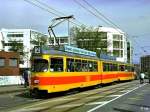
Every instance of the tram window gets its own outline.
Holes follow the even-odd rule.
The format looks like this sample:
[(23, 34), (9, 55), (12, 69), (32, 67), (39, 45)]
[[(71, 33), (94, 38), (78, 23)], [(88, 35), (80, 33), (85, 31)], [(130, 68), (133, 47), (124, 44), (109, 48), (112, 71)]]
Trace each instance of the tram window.
[(68, 57), (67, 62), (67, 72), (74, 72), (74, 59), (69, 59)]
[(103, 63), (103, 71), (108, 71), (109, 70), (109, 66), (108, 63)]
[(32, 71), (35, 72), (44, 72), (48, 71), (48, 61), (44, 59), (34, 59), (32, 63)]
[(120, 65), (119, 68), (120, 71), (125, 71), (125, 66), (124, 65)]
[(75, 60), (75, 65), (74, 63), (75, 67), (75, 71), (77, 72), (81, 72), (82, 71), (81, 66), (81, 60)]
[(131, 66), (126, 66), (125, 71), (129, 71), (130, 73), (131, 69)]
[(130, 66), (130, 72), (134, 72), (134, 67), (132, 66)]
[(94, 62), (93, 72), (94, 71), (98, 71), (98, 66), (97, 62)]
[(114, 71), (113, 66), (114, 68), (113, 64), (109, 64), (109, 71)]
[(88, 70), (88, 64), (86, 60), (82, 60), (82, 72), (87, 72)]
[(107, 66), (106, 63), (103, 63), (103, 71), (106, 71), (107, 70)]
[(117, 64), (114, 64), (113, 67), (114, 67), (113, 71), (118, 71), (118, 67)]
[(88, 65), (89, 71), (94, 71), (94, 62), (90, 61), (88, 61)]
[(51, 64), (50, 67), (50, 71), (54, 71), (55, 73), (55, 71), (59, 72), (63, 71), (63, 58), (51, 58), (50, 60)]
[(124, 72), (125, 71), (130, 71), (130, 66), (127, 65), (126, 64)]

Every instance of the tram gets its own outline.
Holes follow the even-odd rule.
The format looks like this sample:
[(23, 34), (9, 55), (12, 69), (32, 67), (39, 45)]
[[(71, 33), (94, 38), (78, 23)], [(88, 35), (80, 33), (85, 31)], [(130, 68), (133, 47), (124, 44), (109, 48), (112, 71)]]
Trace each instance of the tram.
[(39, 92), (50, 93), (65, 91), (70, 90), (76, 88), (82, 88), (96, 85), (109, 83), (117, 81), (129, 80), (133, 80), (134, 78), (134, 68), (132, 64), (128, 64), (115, 61), (111, 60), (104, 60), (97, 57), (95, 52), (93, 52), (73, 47), (69, 46), (64, 46), (64, 48), (60, 50), (56, 50), (51, 48), (45, 47), (40, 47), (36, 46), (33, 51), (32, 56), (31, 63), (32, 61), (32, 66), (30, 82), (30, 91), (33, 93)]

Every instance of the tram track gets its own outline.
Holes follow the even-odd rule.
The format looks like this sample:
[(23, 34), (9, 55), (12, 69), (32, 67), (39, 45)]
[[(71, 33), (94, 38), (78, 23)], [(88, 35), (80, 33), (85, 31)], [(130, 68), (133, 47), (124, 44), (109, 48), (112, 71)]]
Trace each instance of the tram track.
[[(61, 109), (61, 112), (68, 112), (75, 109), (79, 108), (85, 105), (85, 104), (89, 104), (88, 103), (96, 101), (98, 99), (103, 99), (110, 95), (112, 95), (120, 91), (126, 90), (126, 89), (130, 87), (126, 87), (124, 88), (118, 89), (117, 91), (113, 92), (103, 95), (103, 97), (100, 97), (102, 96), (95, 98), (97, 99), (90, 100), (86, 102), (85, 102), (82, 104), (78, 106), (74, 107), (68, 109), (63, 111)], [(61, 106), (67, 104), (74, 103), (78, 101), (83, 100), (88, 97), (90, 97), (98, 94), (107, 92), (112, 90), (115, 89), (122, 87), (124, 85), (120, 85), (122, 86), (112, 88), (110, 89), (99, 92), (97, 92), (93, 94), (87, 95), (83, 97), (77, 98), (79, 99), (72, 100), (62, 104), (60, 104)], [(55, 105), (55, 106), (47, 108), (46, 111), (47, 111), (47, 109), (55, 108), (56, 107), (60, 105)], [(43, 112), (45, 111), (43, 110), (42, 110)]]
[[(123, 87), (129, 84), (132, 85), (136, 86), (134, 85), (136, 85), (135, 82), (126, 82), (128, 83), (123, 83), (115, 85), (114, 86), (113, 88), (110, 88), (110, 86), (108, 87), (107, 85), (107, 88), (103, 88), (105, 90), (102, 90), (102, 88), (98, 89), (94, 90), (87, 90), (89, 91), (80, 92), (77, 94), (70, 95), (62, 97), (61, 98), (65, 99), (67, 99), (62, 102), (60, 101), (59, 103), (59, 98), (60, 100), (59, 96), (58, 98), (53, 98), (52, 100), (48, 99), (44, 100), (46, 99), (43, 100), (43, 99), (37, 103), (38, 102), (33, 102), (29, 105), (31, 106), (25, 106), (24, 109), (32, 108), (36, 108), (36, 106), (39, 106), (44, 104), (46, 105), (46, 107), (38, 110), (33, 111), (36, 112), (50, 112), (47, 110), (51, 110), (55, 109), (54, 110), (58, 107), (63, 105), (72, 104), (77, 102), (84, 101), (81, 105), (78, 105), (74, 107), (71, 107), (63, 111), (60, 112), (67, 112), (81, 107), (88, 103), (95, 101), (98, 99), (103, 99), (107, 97), (108, 95), (112, 95), (120, 91), (126, 90), (127, 89), (131, 87), (132, 86)], [(89, 97), (91, 97), (98, 94), (103, 94), (110, 91), (114, 91), (112, 90), (116, 90), (118, 91), (111, 92), (107, 94), (105, 94), (102, 98), (101, 96), (96, 98), (97, 99), (88, 99), (90, 100), (86, 101), (83, 100)], [(84, 96), (82, 96), (82, 92), (83, 93), (86, 92), (86, 93), (90, 92), (90, 94), (84, 94)], [(53, 104), (54, 99), (55, 100), (58, 101), (56, 104)], [(67, 100), (68, 97), (69, 99), (69, 97), (73, 98), (71, 100)], [(78, 96), (80, 98), (74, 98)], [(48, 106), (46, 104), (48, 104), (52, 106)], [(122, 89), (119, 89), (120, 88)], [(35, 104), (36, 103), (38, 104)]]

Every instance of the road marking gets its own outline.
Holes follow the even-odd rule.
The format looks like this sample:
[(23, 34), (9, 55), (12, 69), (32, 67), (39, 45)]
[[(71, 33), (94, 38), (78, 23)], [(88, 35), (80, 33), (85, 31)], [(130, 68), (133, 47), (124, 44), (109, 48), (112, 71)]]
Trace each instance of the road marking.
[(118, 97), (122, 95), (108, 95), (110, 96), (106, 96), (109, 97)]
[(123, 91), (118, 91), (121, 92), (129, 92), (131, 90), (121, 90)]
[(99, 105), (100, 103), (100, 105), (105, 103), (109, 101), (103, 101), (101, 102), (94, 102), (86, 104), (84, 105)]
[(64, 105), (58, 106), (53, 108), (58, 108), (56, 109), (62, 108), (75, 107), (77, 107), (83, 105), (85, 103), (79, 103), (81, 104), (76, 104)]
[(144, 85), (141, 85), (123, 94), (107, 102), (97, 106), (96, 107), (89, 110), (86, 112), (92, 112), (98, 109), (99, 108), (100, 108), (105, 105), (111, 102), (116, 100), (121, 97), (137, 89), (144, 86), (145, 85), (147, 84), (142, 84)]

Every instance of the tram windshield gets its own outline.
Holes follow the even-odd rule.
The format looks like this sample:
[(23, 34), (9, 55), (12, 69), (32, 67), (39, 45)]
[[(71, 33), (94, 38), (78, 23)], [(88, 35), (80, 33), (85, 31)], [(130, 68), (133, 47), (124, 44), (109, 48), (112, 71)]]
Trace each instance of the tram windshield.
[(47, 72), (48, 70), (48, 61), (44, 59), (34, 59), (32, 63), (32, 71), (35, 72)]

